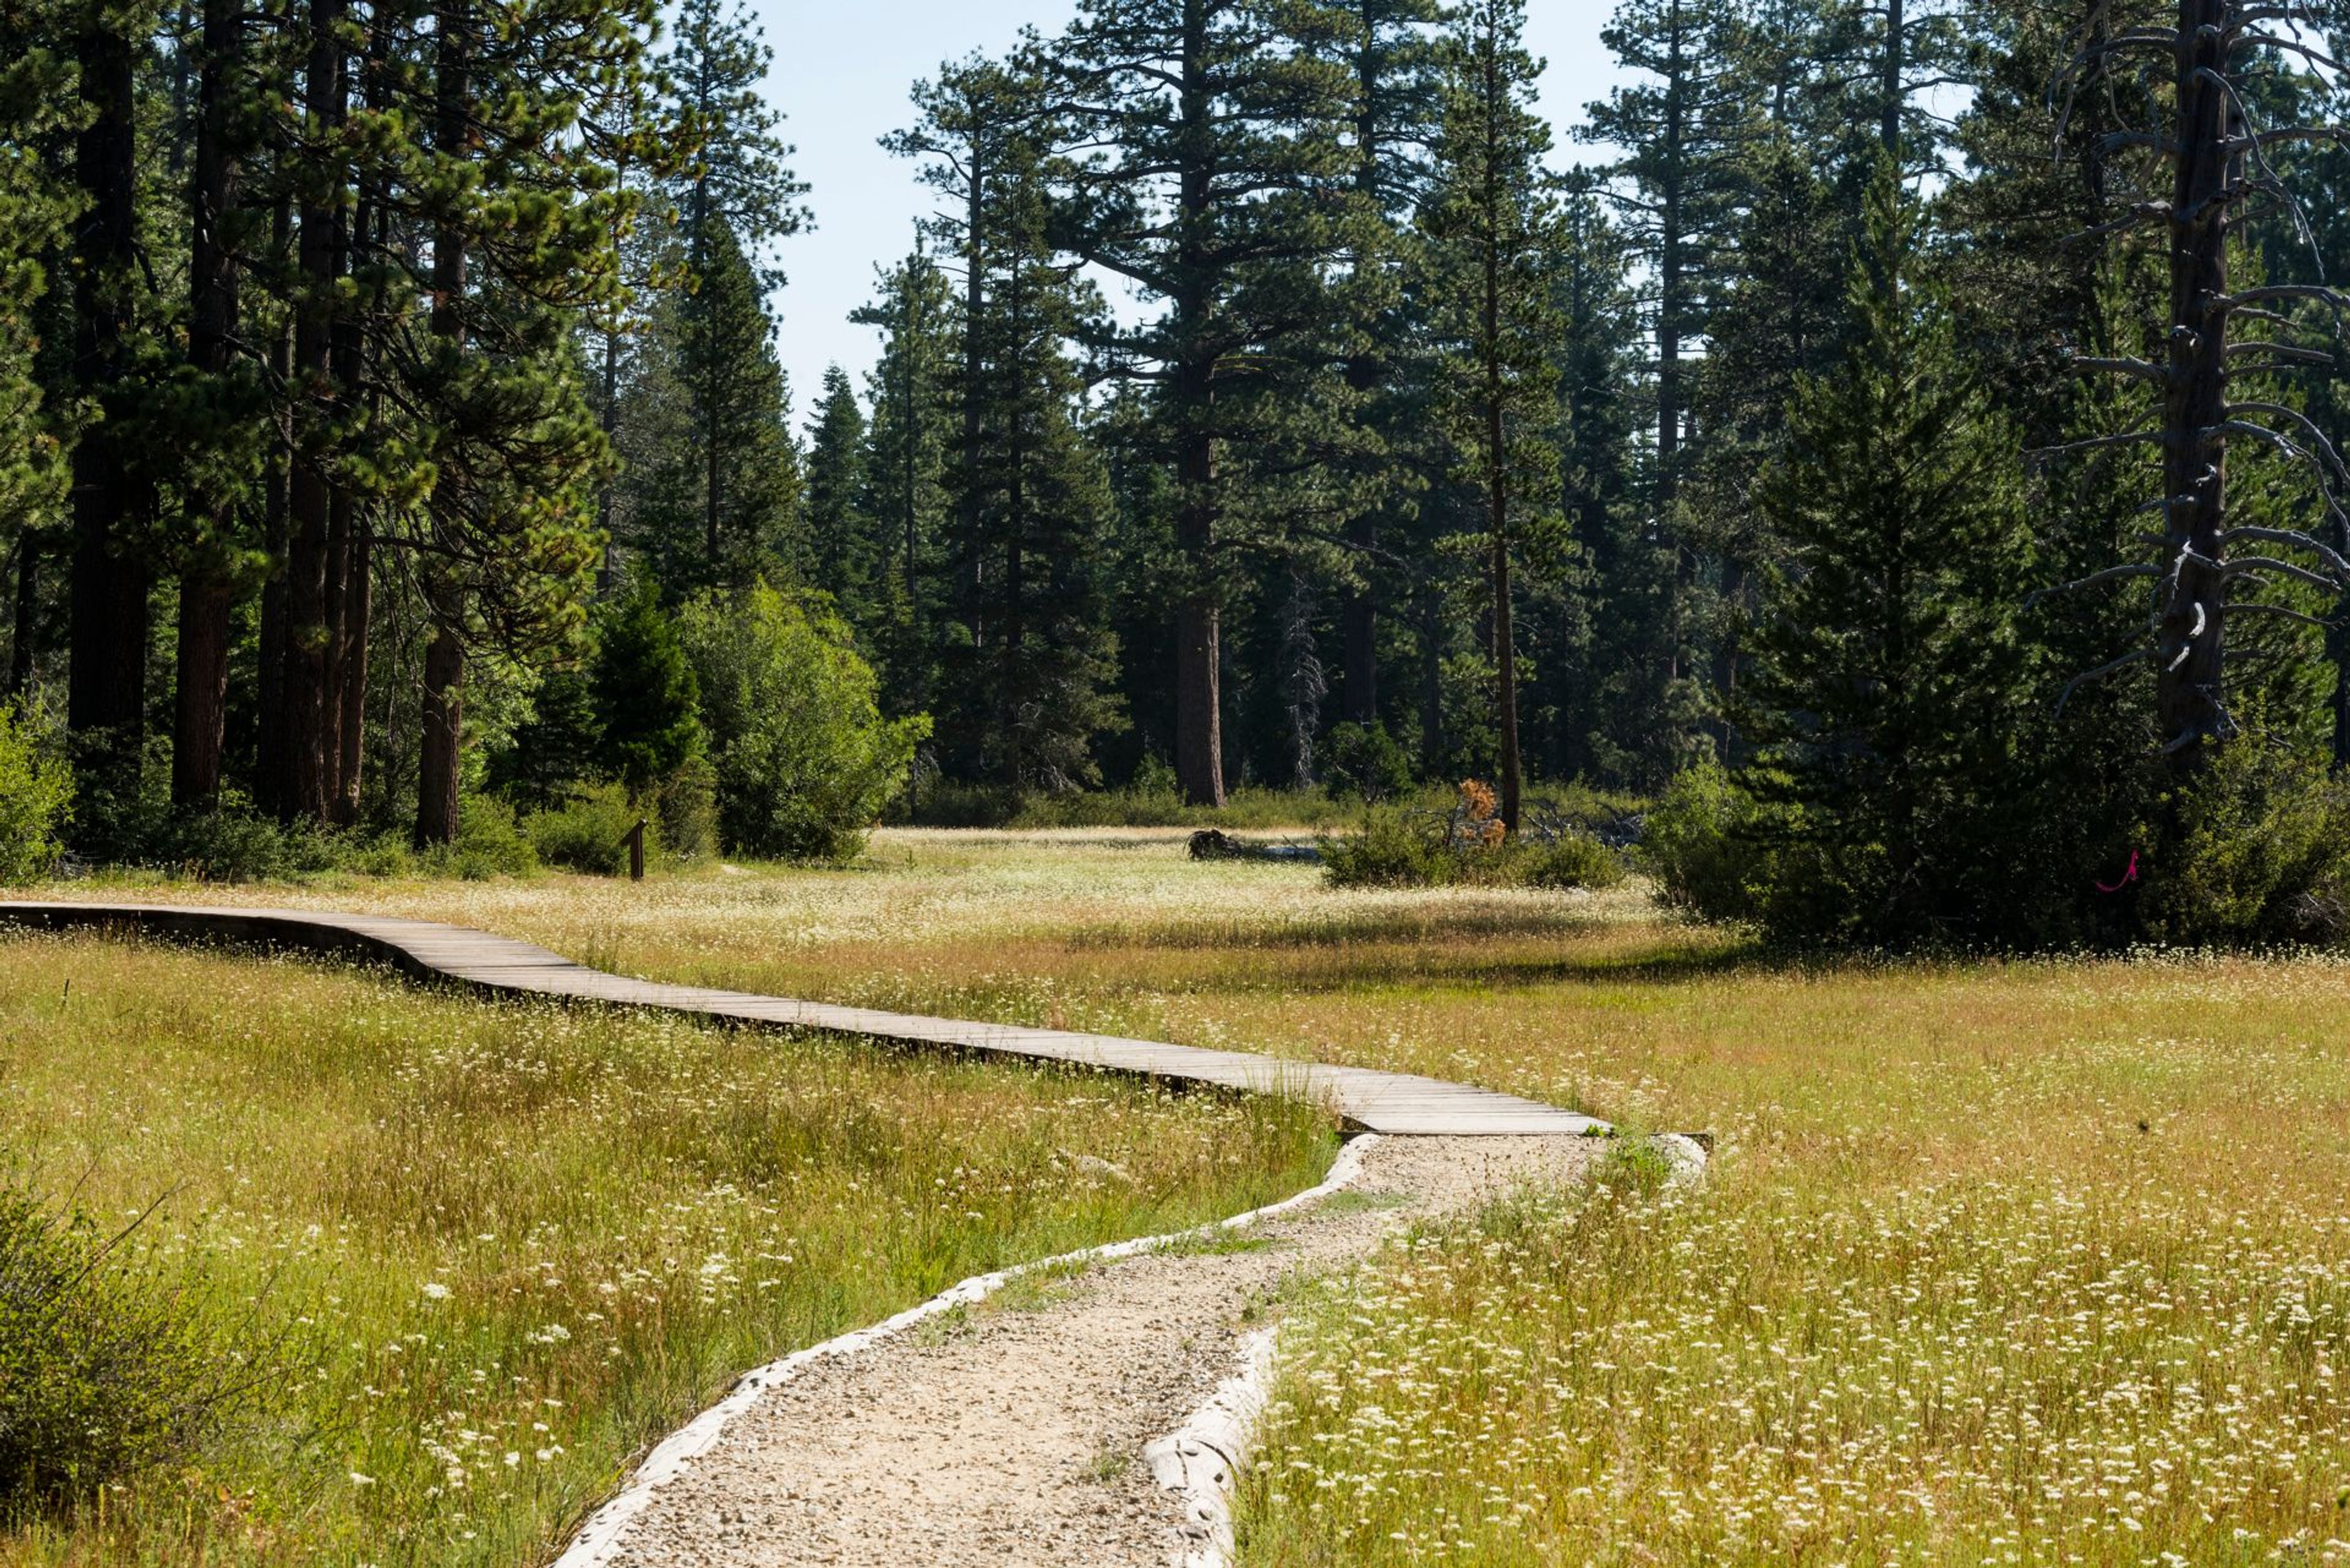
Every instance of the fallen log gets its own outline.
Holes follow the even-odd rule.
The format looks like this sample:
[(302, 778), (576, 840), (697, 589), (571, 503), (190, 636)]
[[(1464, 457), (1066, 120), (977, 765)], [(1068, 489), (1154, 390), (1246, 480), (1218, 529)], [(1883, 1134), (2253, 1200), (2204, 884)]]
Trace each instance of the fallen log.
[(1284, 862), (1319, 863), (1321, 857), (1318, 848), (1311, 845), (1258, 845), (1235, 838), (1212, 827), (1193, 832), (1189, 841), (1189, 856), (1195, 860), (1264, 860)]

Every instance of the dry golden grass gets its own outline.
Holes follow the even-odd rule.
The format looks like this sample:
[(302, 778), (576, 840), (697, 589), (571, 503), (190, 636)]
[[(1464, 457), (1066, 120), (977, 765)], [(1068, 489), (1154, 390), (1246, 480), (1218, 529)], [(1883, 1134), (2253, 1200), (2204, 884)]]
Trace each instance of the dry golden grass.
[(652, 884), (316, 888), (306, 898), (463, 919), (639, 973), (1420, 1070), (1544, 1097), (1645, 1127), (1712, 1130), (1721, 1142), (1705, 1188), (1659, 1199), (1628, 1179), (1598, 1194), (1543, 1194), (1419, 1243), (1303, 1317), (1251, 1503), (1246, 1553), (1258, 1565), (1420, 1563), (2095, 1564), (2350, 1562), (2350, 1059), (2343, 1020), (2350, 965), (2303, 956), (1784, 965), (1657, 914), (1635, 888), (1597, 898), (1503, 892), (1333, 893), (1296, 867), (1187, 864), (1176, 835), (1089, 833), (1050, 836), (885, 834), (867, 867), (827, 873), (717, 873)]

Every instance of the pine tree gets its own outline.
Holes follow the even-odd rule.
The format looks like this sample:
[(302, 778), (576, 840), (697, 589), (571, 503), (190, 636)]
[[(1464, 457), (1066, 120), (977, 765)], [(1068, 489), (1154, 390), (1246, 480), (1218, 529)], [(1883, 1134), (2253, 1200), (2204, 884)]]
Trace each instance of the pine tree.
[(1667, 688), (1695, 677), (1697, 651), (1689, 602), (1706, 564), (1684, 511), (1681, 493), (1700, 455), (1692, 417), (1693, 350), (1703, 340), (1729, 265), (1729, 232), (1747, 188), (1744, 161), (1756, 135), (1756, 84), (1739, 69), (1738, 13), (1728, 0), (1622, 0), (1601, 38), (1633, 80), (1590, 107), (1582, 139), (1625, 150), (1611, 171), (1617, 179), (1623, 232), (1648, 280), (1646, 317), (1652, 346), (1653, 433), (1646, 524), (1657, 547), (1671, 551), (1676, 560), (1670, 636), (1659, 649), (1667, 662), (1656, 679)]
[(972, 294), (979, 308), (958, 322), (966, 344), (948, 390), (980, 437), (945, 475), (959, 525), (952, 540), (958, 590), (951, 603), (960, 628), (947, 653), (940, 728), (942, 743), (971, 770), (1014, 791), (1061, 791), (1099, 782), (1093, 741), (1124, 723), (1110, 690), (1117, 659), (1097, 575), (1103, 526), (1112, 509), (1106, 470), (1079, 421), (1085, 381), (1065, 346), (1100, 304), (1047, 243), (1048, 209), (1035, 141), (1016, 137), (1006, 144), (983, 221), (983, 286)]
[(748, 582), (742, 575), (721, 575), (722, 545), (729, 532), (739, 552), (746, 531), (731, 513), (763, 511), (764, 494), (738, 506), (729, 490), (740, 466), (727, 455), (728, 421), (741, 408), (750, 381), (761, 379), (748, 343), (754, 313), (765, 319), (764, 301), (785, 279), (770, 257), (772, 244), (809, 226), (813, 219), (799, 199), (807, 192), (787, 166), (794, 149), (780, 138), (781, 117), (761, 89), (773, 56), (745, 5), (735, 0), (681, 0), (674, 44), (662, 63), (672, 84), (681, 138), (694, 154), (669, 182), (682, 229), (683, 253), (677, 275), (686, 336), (698, 340), (691, 385), (701, 425), (696, 436), (704, 468), (697, 487), (703, 507), (705, 585)]
[(692, 275), (699, 277), (711, 259), (702, 244), (717, 239), (719, 223), (750, 262), (764, 295), (785, 281), (768, 255), (775, 242), (801, 233), (813, 220), (800, 200), (808, 191), (788, 166), (795, 150), (780, 137), (783, 116), (767, 99), (763, 86), (774, 57), (748, 7), (735, 0), (681, 0), (671, 47), (661, 59), (662, 74), (671, 84), (678, 139), (692, 156), (669, 173), (669, 187), (693, 256)]
[(875, 597), (882, 610), (872, 641), (889, 709), (894, 717), (926, 711), (935, 673), (935, 627), (941, 609), (936, 577), (949, 503), (942, 480), (951, 409), (946, 385), (955, 352), (948, 281), (925, 248), (919, 246), (897, 266), (877, 270), (877, 296), (851, 318), (883, 331), (880, 355), (866, 383), (871, 411), (864, 459), (865, 508), (883, 543), (881, 577)]
[(2001, 879), (2014, 870), (2000, 846), (2019, 776), (2016, 740), (2027, 699), (2018, 620), (2030, 551), (2015, 480), (2016, 438), (1958, 351), (1947, 298), (1924, 274), (1921, 215), (1886, 162), (1870, 194), (1865, 243), (1850, 277), (1853, 347), (1833, 375), (1801, 379), (1791, 412), (1788, 454), (1765, 480), (1758, 501), (1787, 558), (1765, 573), (1762, 621), (1754, 633), (1753, 734), (1763, 749), (1755, 779), (1767, 798), (1789, 808), (1782, 920), (1896, 943), (1998, 930)]
[(1555, 443), (1558, 369), (1553, 357), (1562, 328), (1550, 267), (1562, 244), (1555, 179), (1544, 167), (1550, 130), (1533, 105), (1541, 67), (1523, 48), (1524, 0), (1468, 0), (1455, 15), (1446, 46), (1443, 122), (1437, 147), (1437, 176), (1423, 221), (1435, 247), (1431, 268), (1438, 331), (1446, 349), (1438, 368), (1435, 408), (1455, 452), (1457, 477), (1475, 493), (1472, 531), (1480, 536), (1486, 566), (1500, 773), (1500, 820), (1510, 834), (1520, 829), (1523, 788), (1513, 571), (1523, 562), (1559, 571), (1569, 540), (1560, 505), (1560, 456)]
[(259, 215), (244, 192), (249, 168), (259, 150), (260, 95), (246, 36), (254, 22), (244, 0), (203, 0), (195, 55), (189, 209), (187, 367), (172, 387), (161, 416), (177, 457), (180, 524), (165, 555), (179, 576), (172, 742), (172, 796), (182, 807), (212, 801), (222, 785), (234, 607), (267, 569), (260, 535), (260, 480), (269, 427), (262, 366), (237, 345), (243, 328), (244, 258)]
[(1354, 85), (1343, 51), (1353, 26), (1346, 10), (1325, 0), (1086, 0), (1072, 28), (1043, 59), (1066, 85), (1071, 142), (1095, 151), (1064, 164), (1055, 238), (1087, 261), (1133, 284), (1157, 313), (1133, 326), (1105, 317), (1088, 337), (1113, 372), (1149, 379), (1157, 392), (1151, 453), (1170, 468), (1175, 486), (1175, 549), (1164, 591), (1175, 613), (1175, 763), (1184, 795), (1198, 805), (1225, 800), (1221, 638), (1235, 546), (1245, 540), (1263, 547), (1328, 504), (1329, 450), (1347, 440), (1343, 381), (1331, 368), (1326, 340), (1341, 314), (1328, 270), (1355, 245), (1368, 213), (1345, 140)]
[(18, 586), (12, 622), (10, 667), (4, 700), (21, 701), (29, 693), (37, 600), (27, 590), (35, 582), (45, 534), (64, 508), (67, 442), (58, 427), (71, 410), (46, 399), (40, 373), (35, 310), (50, 285), (46, 263), (63, 244), (73, 208), (71, 193), (43, 154), (73, 129), (77, 107), (66, 90), (69, 69), (33, 28), (0, 27), (0, 521)]
[[(402, 374), (430, 459), (431, 490), (417, 515), (421, 595), (433, 627), (423, 666), (422, 729), (414, 837), (420, 845), (450, 842), (457, 833), (465, 737), (463, 692), (467, 659), (477, 645), (526, 657), (563, 642), (576, 626), (599, 553), (592, 528), (609, 456), (572, 348), (577, 322), (610, 303), (619, 286), (613, 209), (627, 202), (594, 164), (573, 157), (572, 120), (590, 89), (641, 68), (649, 14), (598, 0), (439, 0), (432, 17), (432, 137), (423, 155), (402, 173), (402, 194), (432, 235), (429, 263), (386, 248), (381, 261), (415, 269), (406, 281), (429, 304), (429, 348)], [(349, 613), (363, 631), (368, 609), (360, 598)]]
[(865, 416), (848, 376), (837, 364), (827, 367), (821, 395), (806, 433), (803, 524), (813, 561), (814, 586), (831, 597), (838, 614), (862, 636), (874, 624), (875, 598), (881, 563), (866, 509)]
[(1641, 410), (1638, 313), (1623, 237), (1611, 222), (1593, 175), (1572, 175), (1563, 194), (1555, 296), (1563, 325), (1558, 345), (1562, 492), (1576, 553), (1586, 566), (1580, 593), (1554, 590), (1560, 626), (1550, 649), (1536, 649), (1536, 672), (1557, 730), (1544, 760), (1556, 776), (1584, 775), (1623, 789), (1659, 791), (1689, 758), (1674, 751), (1674, 737), (1688, 733), (1687, 719), (1674, 706), (1690, 701), (1687, 684), (1669, 681), (1675, 562), (1655, 537), (1639, 505), (1638, 451)]
[(694, 676), (676, 626), (661, 611), (656, 588), (647, 578), (603, 616), (588, 684), (598, 742), (598, 762), (618, 774), (636, 800), (700, 752), (702, 740)]
[(153, 14), (147, 5), (116, 7), (92, 3), (73, 5), (66, 16), (78, 92), (72, 169), (79, 200), (71, 263), (72, 396), (92, 416), (71, 452), (72, 538), (68, 711), (70, 727), (82, 741), (85, 780), (92, 794), (115, 793), (135, 777), (144, 733), (156, 474), (139, 416), (144, 396), (156, 380), (162, 358), (154, 299), (140, 268), (139, 243), (140, 143), (135, 85), (151, 38)]
[(1740, 761), (1743, 744), (1728, 715), (1736, 708), (1740, 679), (1742, 624), (1751, 613), (1753, 574), (1776, 547), (1760, 526), (1752, 494), (1754, 480), (1780, 454), (1794, 381), (1800, 374), (1825, 374), (1839, 361), (1848, 324), (1843, 303), (1857, 217), (1793, 138), (1777, 130), (1765, 137), (1749, 161), (1747, 204), (1729, 230), (1738, 268), (1724, 279), (1711, 308), (1705, 360), (1690, 398), (1700, 426), (1711, 432), (1690, 466), (1684, 492), (1685, 540), (1720, 566), (1718, 577), (1704, 589), (1688, 595), (1690, 615), (1711, 653), (1710, 707), (1716, 748), (1726, 763)]
[(1431, 179), (1430, 154), (1441, 105), (1437, 43), (1431, 28), (1441, 14), (1436, 0), (1350, 0), (1348, 54), (1355, 76), (1347, 150), (1364, 217), (1341, 293), (1347, 326), (1340, 354), (1362, 438), (1353, 453), (1360, 498), (1345, 522), (1338, 697), (1347, 721), (1367, 725), (1380, 721), (1379, 606), (1399, 591), (1398, 572), (1380, 539), (1408, 525), (1431, 465), (1426, 441), (1427, 334), (1419, 285), (1425, 265), (1413, 219)]
[(712, 587), (740, 587), (763, 577), (796, 580), (812, 568), (801, 524), (799, 457), (789, 435), (789, 390), (775, 348), (774, 327), (750, 265), (722, 222), (703, 245), (706, 265), (693, 293), (661, 297), (638, 346), (619, 421), (626, 466), (616, 494), (616, 536), (650, 569), (669, 602), (679, 602)]

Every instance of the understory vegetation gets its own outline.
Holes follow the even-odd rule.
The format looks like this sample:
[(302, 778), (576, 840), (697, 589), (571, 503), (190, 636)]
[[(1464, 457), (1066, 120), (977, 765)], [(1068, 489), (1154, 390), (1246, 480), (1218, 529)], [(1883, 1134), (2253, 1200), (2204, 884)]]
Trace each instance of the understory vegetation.
[(1478, 780), (1464, 781), (1449, 809), (1372, 808), (1357, 834), (1322, 839), (1319, 851), (1333, 887), (1528, 886), (1562, 889), (1609, 888), (1622, 881), (1627, 874), (1623, 858), (1584, 826), (1554, 808), (1536, 808), (1525, 828), (1513, 836), (1498, 818), (1494, 791)]
[(730, 1033), (678, 1022), (434, 999), (382, 978), (296, 962), (78, 940), (13, 937), (0, 945), (0, 1137), (22, 1167), (0, 1210), (0, 1560), (21, 1564), (512, 1564), (539, 1561), (639, 1454), (757, 1363), (899, 1310), (971, 1273), (1121, 1236), (1159, 1231), (1254, 1206), (1318, 1180), (1334, 1146), (1319, 1112), (1268, 1101), (1166, 1096), (1099, 1076), (887, 1056), (838, 1042)]

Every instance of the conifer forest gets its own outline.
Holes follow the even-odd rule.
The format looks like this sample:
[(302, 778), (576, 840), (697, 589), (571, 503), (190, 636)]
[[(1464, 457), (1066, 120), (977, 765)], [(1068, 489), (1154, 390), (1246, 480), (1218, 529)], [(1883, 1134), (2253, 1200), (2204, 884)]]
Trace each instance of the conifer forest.
[(1523, 0), (1082, 0), (1070, 22), (913, 80), (889, 146), (932, 198), (906, 254), (871, 257), (876, 359), (793, 386), (783, 369), (795, 248), (827, 243), (793, 146), (829, 133), (761, 90), (775, 48), (735, 0), (0, 0), (0, 539), (8, 640), (0, 797), (72, 794), (57, 843), (85, 862), (190, 863), (265, 841), (431, 856), (569, 811), (585, 853), (640, 815), (675, 853), (831, 857), (879, 819), (969, 826), (1096, 794), (1212, 817), (1247, 792), (1329, 792), (1382, 810), (1482, 780), (1503, 836), (1631, 817), (1670, 898), (1791, 936), (1886, 944), (2330, 940), (2350, 931), (2350, 388), (2339, 369), (2350, 258), (2350, 5), (2314, 0), (1619, 0), (1602, 35), (1619, 85), (1565, 118), (1542, 111)]

